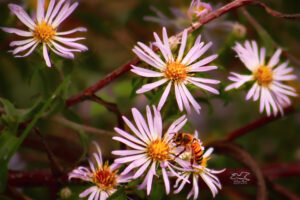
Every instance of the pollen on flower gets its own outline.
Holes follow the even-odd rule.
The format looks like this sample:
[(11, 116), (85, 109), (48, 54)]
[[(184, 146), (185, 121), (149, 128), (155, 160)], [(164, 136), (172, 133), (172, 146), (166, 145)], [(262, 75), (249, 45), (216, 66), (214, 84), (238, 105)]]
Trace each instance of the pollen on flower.
[(110, 171), (110, 168), (108, 162), (106, 162), (100, 169), (96, 170), (93, 177), (94, 181), (98, 186), (100, 188), (104, 191), (108, 191), (116, 187), (117, 185), (117, 173), (118, 171), (116, 170), (113, 172)]
[(34, 32), (34, 36), (36, 39), (37, 40), (42, 43), (45, 43), (52, 39), (55, 35), (56, 34), (56, 30), (50, 25), (43, 21), (41, 23), (36, 25)]
[(164, 160), (168, 160), (172, 149), (169, 143), (167, 143), (163, 140), (158, 139), (153, 141), (152, 141), (147, 148), (147, 152), (150, 157), (152, 157), (153, 160), (164, 161)]
[(273, 80), (273, 76), (272, 72), (270, 68), (266, 66), (260, 66), (256, 72), (254, 74), (255, 78), (258, 82), (258, 84), (264, 86), (268, 86)]
[(180, 63), (176, 62), (172, 62), (167, 64), (166, 69), (164, 72), (166, 77), (171, 80), (174, 81), (178, 82), (182, 82), (186, 79), (187, 75), (188, 75), (186, 70), (186, 66)]

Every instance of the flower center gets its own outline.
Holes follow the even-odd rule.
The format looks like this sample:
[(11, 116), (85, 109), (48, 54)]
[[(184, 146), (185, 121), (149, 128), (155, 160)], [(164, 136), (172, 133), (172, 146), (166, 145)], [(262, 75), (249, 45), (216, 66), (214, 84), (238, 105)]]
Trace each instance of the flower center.
[(95, 171), (94, 176), (93, 178), (95, 183), (97, 184), (100, 189), (104, 191), (108, 191), (112, 189), (114, 189), (117, 184), (117, 170), (113, 172), (110, 171), (110, 168), (107, 161), (104, 166), (103, 166), (98, 170)]
[(41, 23), (36, 25), (34, 32), (34, 37), (40, 42), (45, 43), (52, 39), (55, 35), (56, 34), (56, 30), (50, 25), (43, 21)]
[(258, 82), (258, 84), (264, 86), (268, 86), (273, 80), (273, 76), (272, 72), (270, 68), (266, 66), (260, 66), (256, 72), (254, 74), (255, 77)]
[(173, 63), (168, 63), (165, 71), (164, 72), (166, 77), (171, 80), (174, 81), (181, 82), (185, 80), (187, 76), (188, 75), (186, 70), (186, 66), (180, 63), (176, 62), (171, 62)]
[(157, 139), (157, 140), (151, 142), (147, 149), (147, 152), (150, 157), (152, 157), (153, 160), (164, 161), (164, 160), (168, 160), (171, 153), (172, 148), (171, 147), (169, 143), (167, 143), (163, 140), (161, 140)]

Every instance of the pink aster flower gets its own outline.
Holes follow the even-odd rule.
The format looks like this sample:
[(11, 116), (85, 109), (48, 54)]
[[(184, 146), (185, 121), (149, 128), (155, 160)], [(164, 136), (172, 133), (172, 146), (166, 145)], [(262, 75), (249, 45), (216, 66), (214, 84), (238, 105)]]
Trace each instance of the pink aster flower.
[(212, 11), (212, 9), (211, 5), (207, 3), (201, 2), (201, 0), (192, 0), (191, 4), (190, 5), (190, 9), (189, 7), (188, 12), (187, 14), (190, 19), (196, 18), (197, 19), (204, 16), (210, 12)]
[(162, 119), (159, 111), (153, 105), (153, 115), (149, 106), (146, 107), (147, 115), (147, 119), (144, 118), (139, 111), (135, 108), (132, 109), (132, 113), (136, 125), (132, 124), (127, 118), (123, 116), (123, 119), (134, 135), (130, 134), (123, 130), (115, 127), (115, 131), (121, 135), (113, 137), (114, 140), (121, 142), (133, 149), (129, 150), (117, 150), (112, 152), (112, 153), (123, 157), (115, 159), (115, 163), (123, 164), (124, 163), (130, 163), (124, 170), (121, 175), (125, 175), (137, 168), (139, 168), (134, 172), (133, 179), (136, 179), (146, 174), (142, 183), (139, 187), (139, 189), (147, 188), (147, 196), (151, 192), (153, 176), (158, 176), (157, 171), (160, 167), (165, 186), (166, 193), (169, 194), (170, 190), (170, 184), (168, 176), (171, 174), (179, 177), (177, 173), (173, 170), (173, 165), (169, 162), (174, 159), (173, 145), (171, 141), (172, 137), (170, 133), (177, 132), (183, 127), (187, 120), (185, 116), (183, 116), (173, 122), (167, 131), (163, 135), (163, 128)]
[(268, 116), (272, 115), (271, 114), (271, 107), (275, 117), (279, 111), (283, 116), (283, 108), (291, 104), (291, 101), (288, 96), (297, 96), (295, 89), (285, 84), (284, 85), (284, 81), (289, 81), (297, 79), (296, 75), (292, 74), (293, 68), (288, 66), (288, 62), (279, 63), (280, 59), (281, 49), (278, 49), (271, 58), (267, 64), (265, 62), (265, 48), (263, 47), (259, 50), (255, 41), (250, 42), (246, 41), (243, 46), (237, 42), (233, 49), (237, 52), (238, 56), (240, 59), (251, 73), (250, 75), (242, 75), (237, 73), (231, 72), (232, 76), (227, 77), (234, 82), (227, 87), (226, 86), (226, 91), (234, 88), (238, 88), (247, 82), (252, 82), (253, 85), (247, 94), (246, 100), (253, 98), (254, 101), (257, 101), (260, 97), (260, 113), (262, 113), (265, 109)]
[(118, 185), (121, 183), (130, 182), (130, 176), (119, 175), (117, 169), (119, 165), (117, 164), (113, 164), (109, 166), (108, 162), (103, 163), (102, 157), (101, 150), (98, 144), (95, 141), (94, 144), (97, 148), (97, 152), (93, 154), (94, 156), (95, 164), (89, 159), (90, 168), (80, 166), (69, 173), (69, 179), (76, 178), (92, 183), (93, 185), (80, 194), (79, 197), (81, 198), (89, 196), (89, 200), (104, 200), (114, 193), (117, 189)]
[[(196, 163), (191, 166), (190, 160), (191, 156), (191, 152), (185, 152), (187, 153), (181, 155), (180, 158), (184, 160), (177, 159), (176, 161), (180, 164), (182, 168), (182, 172), (179, 174), (185, 179), (177, 179), (174, 188), (178, 188), (173, 192), (176, 194), (180, 192), (186, 184), (186, 180), (188, 180), (191, 176), (192, 180), (191, 181), (193, 186), (187, 197), (188, 200), (192, 195), (194, 200), (198, 198), (199, 190), (199, 179), (202, 178), (203, 180), (207, 185), (210, 189), (213, 195), (214, 198), (218, 192), (218, 189), (222, 189), (221, 183), (215, 174), (217, 174), (221, 173), (225, 171), (225, 169), (219, 170), (215, 170), (207, 168), (207, 162), (210, 158), (211, 153), (213, 152), (213, 148), (209, 148), (203, 155), (201, 163)], [(194, 138), (198, 138), (198, 134), (196, 130)], [(199, 141), (202, 147), (203, 152), (204, 150), (204, 146), (203, 148), (202, 144), (200, 140)]]
[(159, 80), (152, 83), (146, 84), (136, 91), (138, 93), (145, 93), (166, 83), (167, 85), (162, 95), (158, 105), (159, 110), (162, 108), (168, 97), (172, 86), (174, 86), (176, 100), (180, 111), (183, 111), (184, 106), (189, 114), (191, 111), (190, 103), (195, 111), (199, 114), (201, 108), (187, 88), (187, 85), (191, 84), (215, 94), (219, 94), (218, 90), (206, 84), (217, 84), (221, 81), (198, 77), (195, 75), (199, 72), (209, 71), (218, 68), (215, 66), (209, 66), (208, 64), (218, 56), (215, 54), (197, 61), (209, 48), (213, 44), (210, 42), (204, 46), (204, 42), (200, 42), (201, 36), (198, 36), (193, 46), (184, 57), (184, 53), (187, 41), (187, 36), (188, 32), (187, 29), (184, 30), (181, 41), (181, 45), (179, 49), (177, 57), (174, 57), (171, 50), (167, 33), (165, 28), (163, 28), (163, 40), (162, 42), (156, 33), (154, 33), (155, 40), (154, 45), (158, 47), (164, 58), (162, 58), (146, 45), (138, 41), (138, 46), (134, 46), (133, 52), (142, 60), (154, 68), (155, 70), (146, 69), (132, 65), (132, 72), (144, 77), (159, 78)]
[[(42, 44), (43, 50), (43, 56), (45, 60), (47, 66), (51, 67), (51, 63), (48, 52), (48, 48), (58, 55), (66, 58), (73, 59), (74, 57), (73, 52), (77, 52), (86, 51), (87, 47), (81, 44), (77, 43), (77, 41), (85, 39), (84, 37), (70, 38), (63, 36), (71, 34), (78, 31), (85, 32), (87, 28), (80, 27), (67, 31), (59, 32), (58, 30), (61, 23), (75, 10), (78, 5), (78, 2), (71, 4), (70, 1), (60, 0), (56, 3), (56, 0), (51, 0), (48, 6), (48, 10), (45, 10), (45, 0), (38, 0), (37, 5), (36, 17), (30, 17), (24, 10), (21, 6), (14, 4), (9, 4), (8, 6), (13, 14), (16, 15), (23, 24), (26, 25), (29, 30), (23, 30), (12, 28), (1, 27), (2, 30), (9, 33), (13, 33), (22, 37), (24, 37), (27, 39), (10, 42), (10, 47), (17, 47), (10, 52), (17, 57), (25, 57), (31, 54), (39, 44)], [(25, 54), (21, 55), (19, 53), (25, 52), (23, 51), (27, 51)]]

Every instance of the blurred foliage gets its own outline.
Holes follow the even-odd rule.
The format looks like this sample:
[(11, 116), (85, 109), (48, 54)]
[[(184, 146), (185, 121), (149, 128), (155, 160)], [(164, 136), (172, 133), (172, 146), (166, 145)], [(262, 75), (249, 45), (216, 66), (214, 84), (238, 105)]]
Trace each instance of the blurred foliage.
[[(110, 135), (99, 135), (61, 125), (51, 119), (52, 116), (59, 115), (75, 123), (109, 131), (117, 126), (117, 117), (103, 106), (91, 101), (85, 101), (69, 108), (65, 107), (65, 100), (93, 84), (134, 56), (131, 50), (137, 41), (148, 43), (153, 40), (153, 31), (161, 33), (160, 25), (143, 20), (144, 16), (155, 16), (149, 6), (154, 6), (172, 19), (170, 7), (177, 7), (184, 11), (188, 8), (190, 1), (172, 0), (161, 1), (157, 0), (81, 0), (79, 6), (71, 16), (63, 25), (63, 31), (79, 26), (88, 27), (88, 33), (79, 34), (87, 38), (84, 42), (89, 48), (88, 52), (77, 54), (74, 60), (65, 60), (50, 52), (54, 67), (47, 68), (42, 57), (41, 48), (26, 58), (17, 59), (7, 52), (10, 48), (9, 43), (19, 37), (0, 31), (0, 110), (0, 177), (5, 177), (7, 173), (6, 152), (13, 151), (15, 146), (20, 142), (18, 137), (24, 130), (18, 125), (33, 118), (43, 107), (66, 77), (70, 76), (70, 81), (53, 101), (49, 109), (37, 117), (43, 119), (36, 124), (44, 136), (63, 140), (80, 145), (84, 149), (80, 152), (72, 152), (78, 157), (71, 162), (67, 162), (63, 159), (63, 155), (59, 157), (65, 168), (70, 168), (84, 158), (88, 149), (88, 145), (92, 139), (97, 140), (102, 148), (105, 159), (112, 160), (111, 150), (119, 148), (119, 144), (112, 140)], [(184, 128), (185, 131), (198, 130), (204, 144), (221, 137), (233, 130), (257, 119), (261, 116), (258, 112), (258, 102), (244, 101), (245, 93), (235, 90), (225, 94), (224, 89), (229, 82), (227, 76), (229, 71), (247, 72), (232, 50), (235, 41), (242, 41), (246, 39), (253, 39), (258, 41), (260, 46), (267, 46), (269, 57), (274, 51), (276, 43), (295, 58), (300, 59), (300, 26), (299, 21), (291, 21), (270, 17), (263, 9), (250, 5), (247, 10), (262, 27), (258, 28), (251, 25), (241, 10), (237, 10), (227, 14), (221, 20), (231, 22), (238, 22), (246, 27), (247, 31), (245, 38), (238, 37), (230, 30), (220, 44), (210, 53), (218, 53), (219, 57), (214, 64), (220, 68), (206, 75), (202, 73), (198, 76), (212, 77), (223, 81), (218, 87), (221, 92), (218, 96), (208, 94), (196, 88), (190, 87), (202, 107), (200, 118), (191, 118)], [(238, 139), (237, 143), (250, 153), (261, 166), (300, 160), (300, 129), (299, 98), (295, 98), (294, 102), (298, 112), (271, 123), (248, 134)], [(116, 104), (123, 115), (130, 116), (130, 107), (136, 107), (144, 112), (145, 104), (157, 104), (165, 87), (139, 96), (134, 92), (144, 84), (153, 80), (140, 78), (130, 72), (117, 79), (97, 93), (102, 99)], [(125, 191), (127, 196), (134, 198), (159, 200), (164, 199), (186, 199), (187, 189), (177, 195), (165, 196), (162, 180), (153, 179), (153, 191), (149, 197), (145, 197), (145, 191), (135, 190), (127, 191), (130, 186), (121, 188), (110, 199), (120, 200), (126, 198)], [(18, 152), (21, 156), (20, 162), (26, 162), (24, 169), (33, 169), (42, 166), (49, 168), (49, 164), (44, 152), (39, 149), (27, 150), (32, 148), (25, 142)], [(300, 0), (264, 0), (266, 4), (275, 9), (284, 13), (300, 13)], [(7, 6), (8, 1), (0, 1), (0, 27), (22, 27), (17, 18), (11, 15)], [(171, 92), (162, 114), (167, 126), (175, 119), (182, 115), (178, 110), (174, 96)], [(215, 169), (242, 167), (239, 163), (225, 156), (215, 156), (207, 165)], [(35, 199), (50, 199), (49, 190), (45, 187), (27, 187), (21, 190), (27, 195)], [(243, 199), (231, 191), (240, 190), (247, 194), (254, 194), (253, 188), (225, 188), (215, 199)], [(299, 176), (288, 180), (278, 182), (298, 194)], [(83, 185), (69, 186), (73, 194), (67, 199), (79, 199), (78, 194), (88, 187)], [(189, 42), (187, 46), (191, 46), (198, 34), (202, 34), (209, 24), (189, 36)], [(210, 190), (201, 190), (200, 199), (211, 199)], [(207, 1), (217, 7), (229, 1), (215, 1)], [(299, 65), (294, 62), (290, 62), (295, 68), (296, 74), (300, 77)], [(168, 28), (169, 36), (177, 32), (176, 28)], [(0, 184), (0, 189), (4, 188), (6, 179), (2, 178)], [(33, 138), (37, 136), (31, 131), (28, 137)], [(297, 81), (294, 85), (300, 91), (300, 85)], [(7, 196), (1, 195), (0, 199), (11, 199)], [(74, 146), (64, 146), (73, 150)], [(54, 147), (61, 144), (49, 144)], [(218, 37), (225, 36), (216, 33)], [(178, 48), (172, 50), (177, 53)], [(282, 61), (287, 59), (282, 56)], [(14, 1), (21, 4), (21, 1)]]

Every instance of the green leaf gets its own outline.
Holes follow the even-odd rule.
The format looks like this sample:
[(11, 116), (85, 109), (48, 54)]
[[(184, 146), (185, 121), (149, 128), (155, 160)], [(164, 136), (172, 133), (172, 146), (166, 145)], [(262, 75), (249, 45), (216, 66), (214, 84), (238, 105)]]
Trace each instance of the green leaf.
[(17, 112), (14, 106), (9, 100), (2, 98), (0, 98), (0, 101), (3, 105), (7, 115), (14, 116), (18, 115), (17, 114)]
[(153, 182), (152, 184), (152, 188), (151, 193), (149, 197), (149, 200), (162, 200), (164, 198), (165, 194), (165, 190), (163, 186), (161, 184)]
[(127, 198), (127, 196), (126, 196), (124, 187), (121, 187), (119, 190), (114, 193), (108, 198), (106, 199), (109, 200), (126, 200)]

